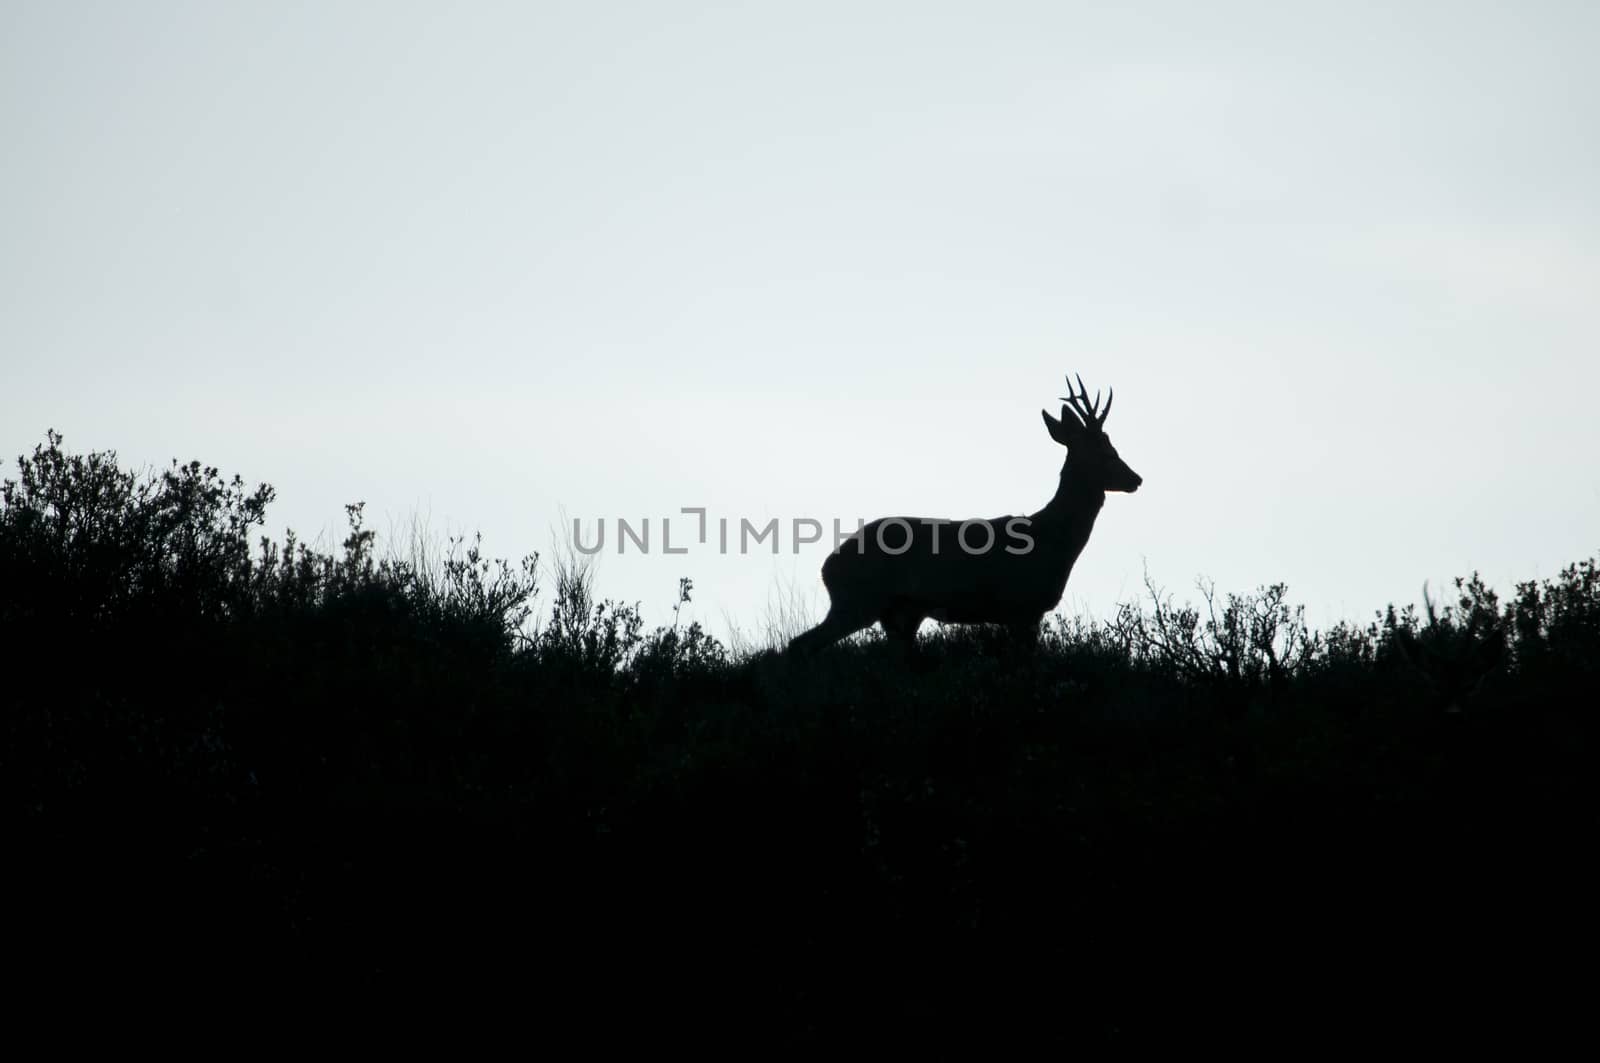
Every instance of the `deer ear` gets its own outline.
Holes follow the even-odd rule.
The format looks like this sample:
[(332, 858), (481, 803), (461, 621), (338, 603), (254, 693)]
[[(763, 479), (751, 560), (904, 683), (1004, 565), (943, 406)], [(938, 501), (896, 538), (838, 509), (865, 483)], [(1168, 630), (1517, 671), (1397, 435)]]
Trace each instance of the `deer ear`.
[(1069, 446), (1074, 439), (1076, 426), (1068, 414), (1067, 408), (1063, 406), (1061, 419), (1054, 418), (1047, 411), (1041, 410), (1041, 414), (1047, 429), (1052, 439), (1062, 446)]

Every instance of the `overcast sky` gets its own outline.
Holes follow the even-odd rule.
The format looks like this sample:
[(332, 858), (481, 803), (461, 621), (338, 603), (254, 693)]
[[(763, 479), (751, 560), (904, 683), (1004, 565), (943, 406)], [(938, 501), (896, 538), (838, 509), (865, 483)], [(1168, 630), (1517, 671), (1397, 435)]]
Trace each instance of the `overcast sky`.
[[(1476, 569), (1503, 591), (1600, 548), (1600, 356), (1600, 5), (1585, 3), (824, 2), (766, 3), (30, 2), (0, 0), (0, 443), (8, 464), (58, 429), (71, 450), (114, 449), (134, 468), (195, 458), (278, 488), (267, 531), (340, 538), (344, 503), (362, 500), (380, 533), (425, 520), (435, 536), (481, 529), (489, 553), (513, 558), (606, 524), (598, 588), (664, 622), (680, 575), (695, 579), (694, 618), (755, 628), (774, 599), (793, 590), (824, 612), (818, 569), (832, 538), (793, 550), (792, 520), (1028, 513), (1052, 494), (1063, 455), (1041, 426), (1071, 371), (1117, 395), (1108, 430), (1145, 487), (1109, 498), (1061, 608), (1106, 616), (1149, 575), (1182, 599), (1202, 576), (1231, 591), (1282, 580), (1318, 626), (1371, 613)], [(737, 524), (776, 519), (781, 553), (737, 550)], [(652, 551), (616, 556), (616, 521), (648, 519)], [(705, 507), (713, 533), (702, 547), (681, 507)], [(687, 554), (661, 552), (664, 517)], [(720, 518), (734, 527), (728, 554), (716, 548)]]

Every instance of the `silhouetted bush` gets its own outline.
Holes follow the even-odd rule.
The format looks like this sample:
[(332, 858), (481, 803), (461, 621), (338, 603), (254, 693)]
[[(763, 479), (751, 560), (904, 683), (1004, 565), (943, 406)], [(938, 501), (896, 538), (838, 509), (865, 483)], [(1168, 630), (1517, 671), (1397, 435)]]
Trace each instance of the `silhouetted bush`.
[(452, 539), (444, 557), (379, 558), (356, 503), (340, 554), (252, 536), (274, 495), (192, 462), (140, 479), (105, 454), (69, 456), (53, 431), (0, 493), (0, 639), (7, 657), (3, 783), (37, 965), (180, 963), (192, 977), (394, 984), (432, 975), (487, 977), (504, 962), (538, 969), (566, 984), (546, 1010), (628, 1001), (764, 1023), (774, 1040), (806, 1041), (863, 1021), (938, 1045), (996, 1013), (1066, 1044), (1117, 1039), (1152, 1030), (1130, 985), (1142, 951), (1202, 927), (1244, 927), (1282, 910), (1360, 935), (1393, 904), (1509, 903), (1525, 921), (1558, 912), (1588, 883), (1582, 841), (1595, 826), (1590, 701), (1600, 637), (1600, 575), (1587, 560), (1501, 604), (1476, 576), (1456, 582), (1457, 601), (1311, 632), (1281, 583), (1180, 606), (1155, 589), (1105, 623), (1056, 615), (1029, 647), (981, 629), (934, 631), (909, 655), (869, 633), (803, 664), (766, 651), (735, 654), (679, 614), (693, 587), (680, 581), (672, 623), (647, 630), (640, 608), (597, 599), (589, 570), (558, 558), (542, 612), (538, 556), (513, 565)]

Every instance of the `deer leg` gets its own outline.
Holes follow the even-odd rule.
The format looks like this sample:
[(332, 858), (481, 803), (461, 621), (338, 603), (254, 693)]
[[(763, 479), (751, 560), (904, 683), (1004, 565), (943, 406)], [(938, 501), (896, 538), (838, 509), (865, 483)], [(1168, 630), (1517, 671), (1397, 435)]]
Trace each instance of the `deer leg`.
[(831, 606), (828, 614), (819, 624), (795, 637), (789, 644), (788, 651), (798, 656), (815, 652), (868, 626), (873, 622), (871, 616), (864, 616), (854, 610), (842, 609), (836, 604)]
[(913, 609), (897, 608), (885, 612), (879, 619), (888, 638), (892, 643), (911, 645), (915, 645), (916, 635), (925, 616)]
[(1016, 620), (1006, 625), (1007, 640), (1011, 648), (1030, 655), (1038, 650), (1040, 627), (1044, 617), (1040, 615), (1022, 620)]

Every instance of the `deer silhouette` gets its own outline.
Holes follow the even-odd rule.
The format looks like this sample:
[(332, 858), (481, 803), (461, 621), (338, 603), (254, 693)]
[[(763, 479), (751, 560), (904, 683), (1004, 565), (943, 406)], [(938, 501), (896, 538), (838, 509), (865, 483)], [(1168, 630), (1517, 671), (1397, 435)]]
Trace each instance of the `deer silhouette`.
[(1034, 640), (1044, 616), (1059, 603), (1073, 566), (1086, 545), (1108, 491), (1135, 492), (1143, 481), (1121, 458), (1103, 428), (1115, 394), (1111, 391), (1101, 412), (1098, 393), (1090, 404), (1080, 375), (1074, 392), (1070, 376), (1059, 419), (1041, 411), (1049, 437), (1068, 450), (1056, 491), (1044, 507), (1030, 514), (965, 520), (898, 517), (878, 518), (838, 545), (821, 566), (821, 576), (830, 598), (830, 608), (822, 622), (791, 640), (787, 651), (802, 657), (879, 622), (892, 642), (913, 645), (922, 620), (931, 618), (943, 624), (998, 624), (1024, 639)]

